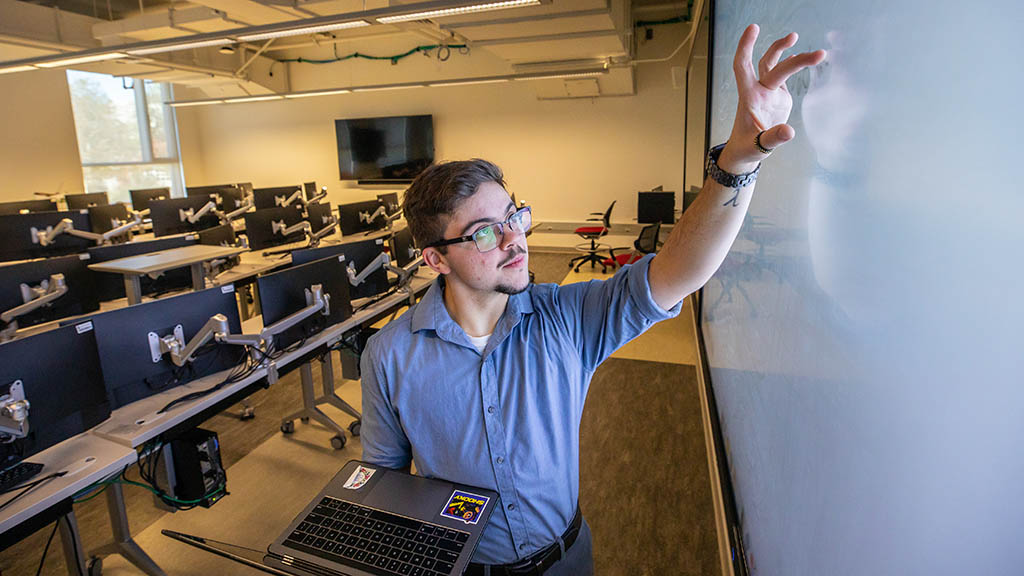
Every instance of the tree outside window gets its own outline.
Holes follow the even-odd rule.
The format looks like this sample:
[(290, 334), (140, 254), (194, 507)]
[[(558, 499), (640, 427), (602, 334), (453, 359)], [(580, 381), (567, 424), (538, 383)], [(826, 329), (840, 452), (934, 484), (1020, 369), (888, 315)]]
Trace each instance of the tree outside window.
[(183, 196), (182, 176), (173, 109), (164, 103), (172, 99), (169, 85), (136, 79), (111, 77), (107, 75), (70, 70), (67, 74), (83, 171), (86, 192), (106, 191), (111, 202), (130, 202), (129, 189), (168, 187), (174, 196)]

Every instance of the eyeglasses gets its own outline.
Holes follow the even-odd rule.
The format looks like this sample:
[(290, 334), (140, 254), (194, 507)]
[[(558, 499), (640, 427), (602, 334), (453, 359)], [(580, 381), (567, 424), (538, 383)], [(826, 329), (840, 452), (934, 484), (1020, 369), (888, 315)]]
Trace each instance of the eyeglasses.
[(522, 207), (511, 215), (506, 221), (493, 223), (478, 230), (472, 234), (451, 239), (438, 241), (426, 247), (441, 247), (469, 241), (475, 242), (478, 251), (482, 253), (490, 251), (496, 248), (504, 237), (506, 226), (509, 231), (517, 233), (526, 233), (532, 225), (532, 215), (530, 207)]

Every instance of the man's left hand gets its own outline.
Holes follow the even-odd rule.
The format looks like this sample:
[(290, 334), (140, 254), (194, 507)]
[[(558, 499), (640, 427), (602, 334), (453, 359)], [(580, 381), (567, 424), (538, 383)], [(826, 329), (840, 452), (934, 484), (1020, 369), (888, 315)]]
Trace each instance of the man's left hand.
[(738, 107), (730, 139), (719, 159), (718, 165), (724, 170), (737, 174), (751, 171), (767, 156), (756, 147), (755, 139), (761, 132), (760, 145), (766, 149), (774, 149), (795, 137), (795, 130), (786, 123), (792, 108), (792, 98), (784, 84), (790, 76), (809, 66), (814, 66), (825, 60), (826, 52), (822, 50), (791, 55), (780, 61), (783, 52), (796, 44), (798, 37), (795, 32), (776, 40), (763, 55), (756, 71), (752, 64), (753, 48), (759, 33), (759, 27), (754, 23), (746, 28), (741, 36), (734, 59), (733, 67), (738, 89)]

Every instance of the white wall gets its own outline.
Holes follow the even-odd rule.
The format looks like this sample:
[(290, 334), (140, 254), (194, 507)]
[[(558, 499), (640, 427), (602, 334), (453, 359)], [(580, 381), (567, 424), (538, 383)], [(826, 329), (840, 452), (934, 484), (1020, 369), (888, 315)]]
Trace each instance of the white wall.
[(82, 171), (66, 75), (63, 70), (41, 70), (0, 76), (0, 176), (0, 201), (31, 199), (34, 192), (83, 192)]
[[(178, 110), (186, 184), (252, 181), (257, 187), (289, 184), (312, 180), (329, 187), (332, 202), (352, 201), (377, 194), (379, 187), (356, 187), (354, 182), (340, 182), (338, 172), (334, 120), (341, 118), (417, 114), (434, 115), (436, 156), (440, 160), (483, 157), (503, 167), (510, 190), (534, 207), (536, 217), (545, 221), (577, 221), (617, 200), (613, 221), (628, 222), (636, 216), (636, 191), (663, 185), (681, 196), (684, 105), (684, 89), (673, 89), (670, 66), (683, 64), (681, 55), (671, 62), (638, 66), (636, 96), (538, 102), (528, 82), (351, 94), (295, 100), (183, 108)], [(352, 84), (354, 70), (346, 62), (320, 66), (292, 64), (293, 91), (331, 85), (328, 76), (339, 85)], [(657, 26), (654, 40), (641, 46), (640, 58), (669, 55), (685, 34), (687, 25)], [(389, 63), (358, 63), (361, 71), (376, 66), (383, 78), (391, 73)], [(702, 141), (690, 150), (702, 155)], [(462, 58), (487, 58), (482, 54)]]

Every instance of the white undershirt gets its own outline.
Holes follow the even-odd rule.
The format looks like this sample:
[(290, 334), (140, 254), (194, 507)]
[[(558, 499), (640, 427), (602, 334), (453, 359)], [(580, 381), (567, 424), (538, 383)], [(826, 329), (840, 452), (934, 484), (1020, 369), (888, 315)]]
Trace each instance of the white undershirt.
[(467, 335), (467, 336), (475, 348), (482, 354), (485, 347), (488, 341), (492, 334), (488, 334), (484, 336), (479, 337), (475, 337)]

